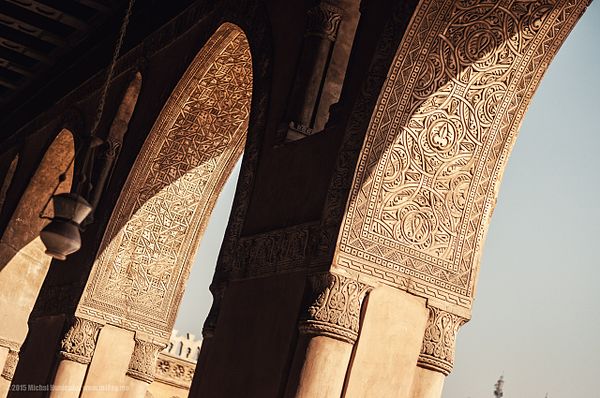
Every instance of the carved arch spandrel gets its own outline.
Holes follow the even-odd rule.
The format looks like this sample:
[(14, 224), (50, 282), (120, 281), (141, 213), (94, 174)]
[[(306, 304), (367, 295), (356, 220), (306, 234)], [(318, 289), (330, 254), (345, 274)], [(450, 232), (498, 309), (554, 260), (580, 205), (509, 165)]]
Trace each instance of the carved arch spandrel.
[(252, 62), (248, 43), (244, 34), (236, 25), (226, 23), (218, 29), (192, 62), (164, 107), (147, 138), (127, 180), (108, 225), (77, 313), (109, 323), (144, 332), (167, 340), (170, 334), (195, 252), (216, 200), (228, 176), (244, 149), (252, 89)]
[(357, 166), (342, 226), (335, 260), (338, 264), (376, 277), (389, 284), (449, 306), (453, 312), (468, 318), (473, 297), (483, 241), (494, 205), (502, 173), (526, 108), (549, 63), (588, 4), (587, 0), (490, 1), (424, 0), (419, 3), (398, 50), (372, 116)]

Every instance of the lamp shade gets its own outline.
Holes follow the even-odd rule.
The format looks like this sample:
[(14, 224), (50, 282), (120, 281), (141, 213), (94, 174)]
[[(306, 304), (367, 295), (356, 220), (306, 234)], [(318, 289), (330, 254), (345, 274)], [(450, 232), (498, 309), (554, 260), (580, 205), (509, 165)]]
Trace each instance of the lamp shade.
[(40, 237), (46, 248), (46, 253), (54, 258), (61, 260), (66, 259), (66, 256), (75, 252), (81, 247), (80, 224), (89, 215), (92, 210), (92, 206), (83, 198), (80, 195), (72, 193), (65, 193), (52, 196), (52, 201), (54, 209), (54, 216), (52, 220), (40, 233)]

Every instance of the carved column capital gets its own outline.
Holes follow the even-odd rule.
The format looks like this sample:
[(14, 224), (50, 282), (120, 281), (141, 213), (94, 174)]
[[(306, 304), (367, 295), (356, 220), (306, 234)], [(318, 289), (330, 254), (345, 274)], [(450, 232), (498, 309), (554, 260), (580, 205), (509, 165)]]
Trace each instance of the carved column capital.
[(89, 364), (95, 351), (98, 334), (102, 326), (101, 324), (85, 318), (78, 317), (74, 317), (73, 322), (71, 326), (65, 335), (61, 343), (61, 348), (60, 355), (61, 359), (65, 359), (85, 364)]
[(424, 335), (423, 343), (417, 364), (421, 367), (442, 373), (447, 376), (451, 373), (454, 363), (454, 358), (456, 337), (459, 329), (467, 320), (461, 317), (442, 310), (435, 307), (429, 306), (429, 317)]
[(326, 3), (320, 3), (308, 11), (308, 24), (306, 32), (306, 36), (317, 36), (332, 42), (336, 40), (339, 25), (342, 19), (343, 11), (336, 7)]
[(143, 340), (135, 337), (135, 345), (126, 374), (135, 379), (140, 380), (149, 384), (154, 380), (157, 360), (160, 351), (161, 351), (165, 348), (166, 344), (162, 344)]
[(364, 297), (373, 287), (342, 275), (331, 273), (326, 273), (309, 276), (305, 293), (306, 306), (299, 327), (300, 333), (311, 335), (324, 335), (353, 344), (358, 336), (361, 308)]
[(19, 357), (19, 352), (15, 350), (10, 349), (7, 356), (1, 376), (8, 381), (12, 381), (18, 363)]
[(223, 298), (225, 293), (226, 287), (226, 283), (222, 283), (217, 285), (211, 285), (210, 288), (213, 298), (213, 302), (203, 326), (202, 333), (203, 338), (206, 339), (213, 337), (215, 332), (217, 322), (221, 304)]

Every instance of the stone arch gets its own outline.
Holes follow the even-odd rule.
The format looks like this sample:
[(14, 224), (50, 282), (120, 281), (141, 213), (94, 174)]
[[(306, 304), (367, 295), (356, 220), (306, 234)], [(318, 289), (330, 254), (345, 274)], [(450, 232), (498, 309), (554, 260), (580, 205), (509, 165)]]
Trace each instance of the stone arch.
[(223, 23), (196, 56), (170, 96), (148, 136), (133, 166), (112, 214), (81, 300), (75, 315), (131, 330), (143, 332), (165, 342), (169, 338), (195, 252), (221, 189), (244, 148), (249, 117), (252, 87), (252, 62), (248, 42), (243, 31), (234, 24)]
[(2, 184), (0, 188), (0, 213), (4, 209), (4, 205), (7, 193), (13, 181), (14, 174), (16, 170), (17, 166), (19, 162), (19, 153), (16, 153), (9, 164), (6, 170)]
[[(445, 304), (458, 314), (468, 317), (475, 288), (478, 261), (489, 218), (493, 209), (502, 172), (527, 106), (547, 66), (587, 5), (586, 1), (546, 1), (478, 4), (467, 2), (425, 0), (419, 3), (397, 52), (370, 122), (353, 182), (337, 254), (337, 263), (376, 275), (386, 283)], [(479, 49), (478, 39), (487, 44)]]
[[(73, 135), (68, 129), (62, 129), (56, 136), (46, 151), (17, 205), (0, 240), (0, 285), (4, 286), (0, 293), (0, 352), (5, 348), (18, 351), (27, 333), (27, 321), (47, 272), (52, 258), (46, 255), (44, 246), (39, 237), (39, 232), (48, 221), (39, 217), (47, 201), (55, 189), (60, 174), (67, 171), (66, 178), (58, 187), (57, 193), (70, 192), (73, 175), (73, 163), (75, 152)], [(52, 209), (49, 205), (45, 215), (52, 216)], [(4, 364), (4, 359), (0, 355), (0, 363)]]

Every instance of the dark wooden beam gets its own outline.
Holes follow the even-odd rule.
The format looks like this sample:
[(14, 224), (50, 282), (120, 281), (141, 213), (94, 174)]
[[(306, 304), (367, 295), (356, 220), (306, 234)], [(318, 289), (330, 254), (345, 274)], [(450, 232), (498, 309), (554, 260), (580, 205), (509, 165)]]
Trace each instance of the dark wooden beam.
[(0, 24), (11, 28), (57, 46), (65, 46), (67, 43), (62, 39), (60, 37), (40, 28), (18, 19), (12, 16), (0, 12)]
[(0, 57), (0, 67), (2, 67), (6, 69), (19, 74), (25, 77), (29, 78), (34, 76), (33, 72), (2, 57)]
[(27, 57), (47, 64), (51, 63), (51, 59), (45, 54), (5, 38), (0, 37), (0, 46), (5, 48), (11, 51), (16, 52)]
[(46, 5), (34, 0), (3, 0), (32, 12), (65, 25), (67, 25), (78, 30), (85, 31), (89, 30), (89, 25), (77, 18), (62, 11)]

